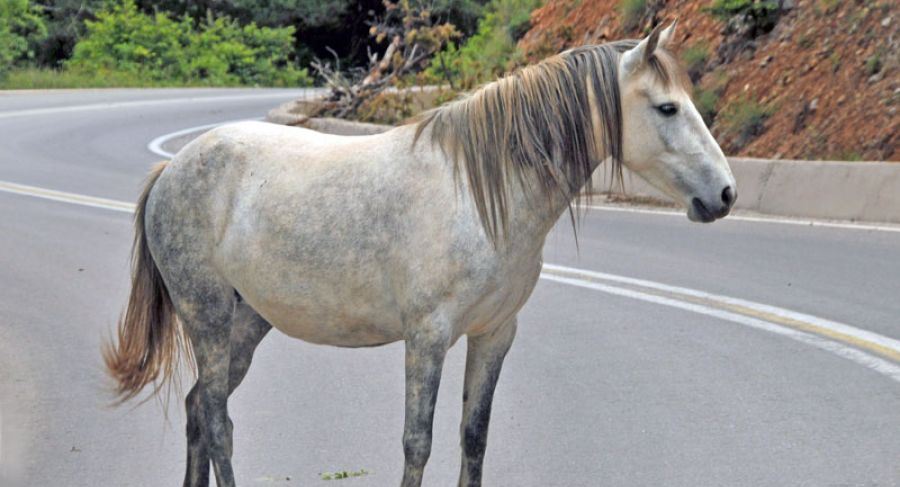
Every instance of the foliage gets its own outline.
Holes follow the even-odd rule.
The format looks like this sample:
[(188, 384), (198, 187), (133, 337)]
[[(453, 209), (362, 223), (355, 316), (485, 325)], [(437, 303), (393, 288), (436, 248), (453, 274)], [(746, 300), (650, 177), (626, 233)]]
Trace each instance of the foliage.
[(681, 56), (684, 66), (693, 82), (698, 81), (702, 76), (710, 55), (709, 47), (704, 43), (701, 42), (690, 46), (686, 48), (681, 52)]
[(367, 115), (374, 112), (383, 113), (384, 107), (373, 108), (369, 106), (383, 95), (391, 95), (392, 100), (400, 96), (401, 106), (410, 104), (403, 101), (404, 93), (385, 93), (389, 87), (401, 88), (425, 69), (434, 54), (460, 34), (452, 24), (437, 22), (422, 0), (400, 0), (396, 2), (384, 0), (385, 14), (371, 24), (370, 35), (378, 44), (388, 43), (382, 55), (370, 55), (368, 70), (343, 71), (338, 60), (336, 67), (318, 60), (311, 65), (323, 77), (331, 91), (319, 114), (340, 117), (353, 117), (367, 120)]
[(27, 0), (0, 0), (0, 78), (2, 78), (14, 64), (33, 59), (35, 55), (35, 47), (40, 40), (47, 35), (46, 27), (40, 15), (40, 11)]
[(874, 75), (881, 71), (883, 66), (881, 51), (877, 51), (865, 60), (865, 73), (870, 76)]
[(516, 43), (530, 28), (530, 13), (540, 5), (542, 0), (493, 0), (487, 5), (484, 17), (479, 21), (477, 33), (460, 46), (452, 42), (433, 59), (426, 73), (426, 80), (434, 83), (447, 82), (454, 88), (469, 89), (504, 73), (523, 60), (521, 53), (518, 49)]
[(736, 149), (742, 148), (754, 138), (763, 132), (765, 122), (774, 111), (772, 107), (766, 106), (742, 96), (728, 105), (718, 114), (717, 121), (725, 137), (730, 139), (731, 145)]
[(64, 60), (68, 59), (71, 55), (77, 40), (85, 34), (85, 21), (94, 18), (96, 13), (104, 8), (110, 0), (33, 0), (39, 4), (43, 20), (47, 28), (47, 34), (36, 47), (37, 52), (33, 62), (38, 66), (61, 67)]
[(770, 12), (779, 10), (778, 2), (774, 0), (714, 0), (708, 10), (714, 15), (724, 20), (739, 15), (750, 13), (756, 15), (765, 15)]
[(133, 0), (125, 0), (97, 13), (97, 20), (87, 22), (87, 35), (76, 45), (72, 59), (65, 64), (67, 68), (83, 71), (107, 70), (145, 77), (155, 82), (170, 81), (216, 85), (257, 84), (280, 86), (294, 86), (309, 83), (306, 71), (297, 68), (291, 59), (293, 28), (262, 28), (253, 23), (242, 27), (230, 18), (210, 16), (197, 27), (186, 17), (176, 20), (162, 13), (148, 15), (138, 11)]
[(777, 22), (781, 11), (778, 1), (773, 0), (714, 0), (708, 10), (712, 15), (722, 20), (732, 22), (736, 20), (746, 25), (750, 37), (755, 37), (760, 34), (771, 31)]
[(618, 5), (622, 19), (621, 23), (624, 30), (631, 31), (637, 28), (646, 10), (647, 4), (647, 0), (620, 0)]
[(694, 102), (697, 109), (707, 126), (711, 126), (717, 115), (717, 108), (720, 98), (719, 93), (713, 89), (708, 89), (697, 87), (694, 92)]

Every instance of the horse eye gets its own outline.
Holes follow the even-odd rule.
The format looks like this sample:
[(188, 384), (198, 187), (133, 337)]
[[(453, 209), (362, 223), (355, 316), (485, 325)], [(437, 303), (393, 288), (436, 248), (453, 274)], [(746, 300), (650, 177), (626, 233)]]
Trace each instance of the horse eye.
[(672, 103), (665, 103), (656, 107), (656, 108), (663, 116), (668, 117), (674, 116), (678, 111), (677, 106)]

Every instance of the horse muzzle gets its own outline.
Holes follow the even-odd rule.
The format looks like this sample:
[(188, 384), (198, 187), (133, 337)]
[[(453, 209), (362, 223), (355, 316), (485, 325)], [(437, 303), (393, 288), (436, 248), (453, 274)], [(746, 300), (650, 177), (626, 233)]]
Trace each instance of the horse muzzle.
[(691, 203), (688, 209), (687, 215), (690, 220), (696, 222), (709, 223), (722, 218), (728, 215), (737, 198), (737, 194), (732, 185), (728, 185), (719, 193), (719, 197), (706, 201), (698, 197), (692, 198)]

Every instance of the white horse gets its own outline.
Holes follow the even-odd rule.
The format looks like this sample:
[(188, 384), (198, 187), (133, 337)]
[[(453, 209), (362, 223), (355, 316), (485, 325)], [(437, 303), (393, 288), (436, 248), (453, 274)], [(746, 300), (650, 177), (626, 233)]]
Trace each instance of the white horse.
[(159, 388), (173, 377), (181, 348), (195, 360), (199, 378), (187, 396), (187, 486), (208, 486), (210, 460), (219, 486), (233, 486), (231, 423), (226, 402), (248, 370), (254, 349), (271, 327), (309, 342), (345, 347), (376, 346), (403, 339), (406, 347), (406, 402), (403, 487), (419, 486), (430, 451), (434, 408), (445, 353), (464, 333), (468, 338), (461, 432), (462, 462), (459, 486), (480, 486), (492, 398), (504, 358), (515, 336), (517, 314), (533, 290), (541, 269), (544, 238), (603, 161), (618, 169), (620, 162), (684, 204), (691, 220), (709, 222), (726, 215), (735, 200), (735, 183), (723, 153), (704, 125), (687, 92), (683, 74), (666, 47), (673, 35), (674, 25), (643, 40), (576, 48), (520, 70), (470, 95), (383, 134), (360, 137), (331, 136), (302, 129), (250, 122), (217, 128), (198, 138), (153, 172), (137, 207), (132, 294), (118, 331), (118, 344), (105, 349), (105, 359), (123, 400), (134, 397), (147, 383)]

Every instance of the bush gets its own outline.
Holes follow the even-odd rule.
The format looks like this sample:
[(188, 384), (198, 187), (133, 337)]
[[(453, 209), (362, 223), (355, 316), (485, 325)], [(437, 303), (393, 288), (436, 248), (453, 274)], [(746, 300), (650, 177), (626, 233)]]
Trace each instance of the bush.
[(224, 85), (256, 84), (278, 86), (293, 86), (310, 84), (306, 70), (298, 69), (292, 58), (294, 28), (261, 28), (252, 23), (242, 27), (228, 17), (213, 18), (209, 17), (196, 28), (188, 16), (176, 21), (162, 13), (147, 15), (137, 10), (133, 0), (125, 0), (97, 14), (97, 20), (87, 22), (87, 36), (76, 44), (73, 56), (66, 64), (67, 69), (86, 72), (103, 70), (126, 73), (155, 82), (172, 82), (193, 84)]
[(755, 37), (760, 34), (771, 31), (777, 23), (780, 13), (779, 3), (774, 0), (714, 0), (708, 10), (713, 16), (725, 21), (732, 21), (736, 19), (748, 26), (750, 37)]
[(768, 107), (743, 97), (734, 101), (725, 107), (717, 117), (717, 121), (723, 131), (723, 135), (729, 138), (733, 148), (739, 150), (763, 132), (765, 122), (773, 112), (772, 107)]
[(719, 93), (713, 89), (698, 88), (694, 92), (694, 103), (699, 113), (707, 126), (711, 126), (717, 115), (717, 108), (720, 98)]
[(647, 5), (647, 0), (620, 0), (618, 5), (622, 19), (621, 23), (624, 31), (630, 31), (636, 29), (645, 13)]
[(14, 64), (32, 60), (35, 56), (35, 45), (46, 36), (47, 32), (39, 10), (27, 0), (0, 0), (0, 78), (3, 78)]
[(681, 54), (681, 58), (686, 69), (692, 81), (696, 83), (702, 76), (706, 66), (710, 54), (708, 46), (704, 43), (698, 43), (684, 49)]
[(478, 23), (477, 32), (460, 46), (452, 42), (442, 51), (435, 56), (426, 72), (426, 81), (435, 83), (448, 82), (455, 88), (469, 89), (505, 73), (513, 66), (522, 62), (522, 55), (517, 46), (517, 41), (530, 29), (530, 13), (540, 5), (542, 0), (492, 0), (486, 7), (485, 15)]

